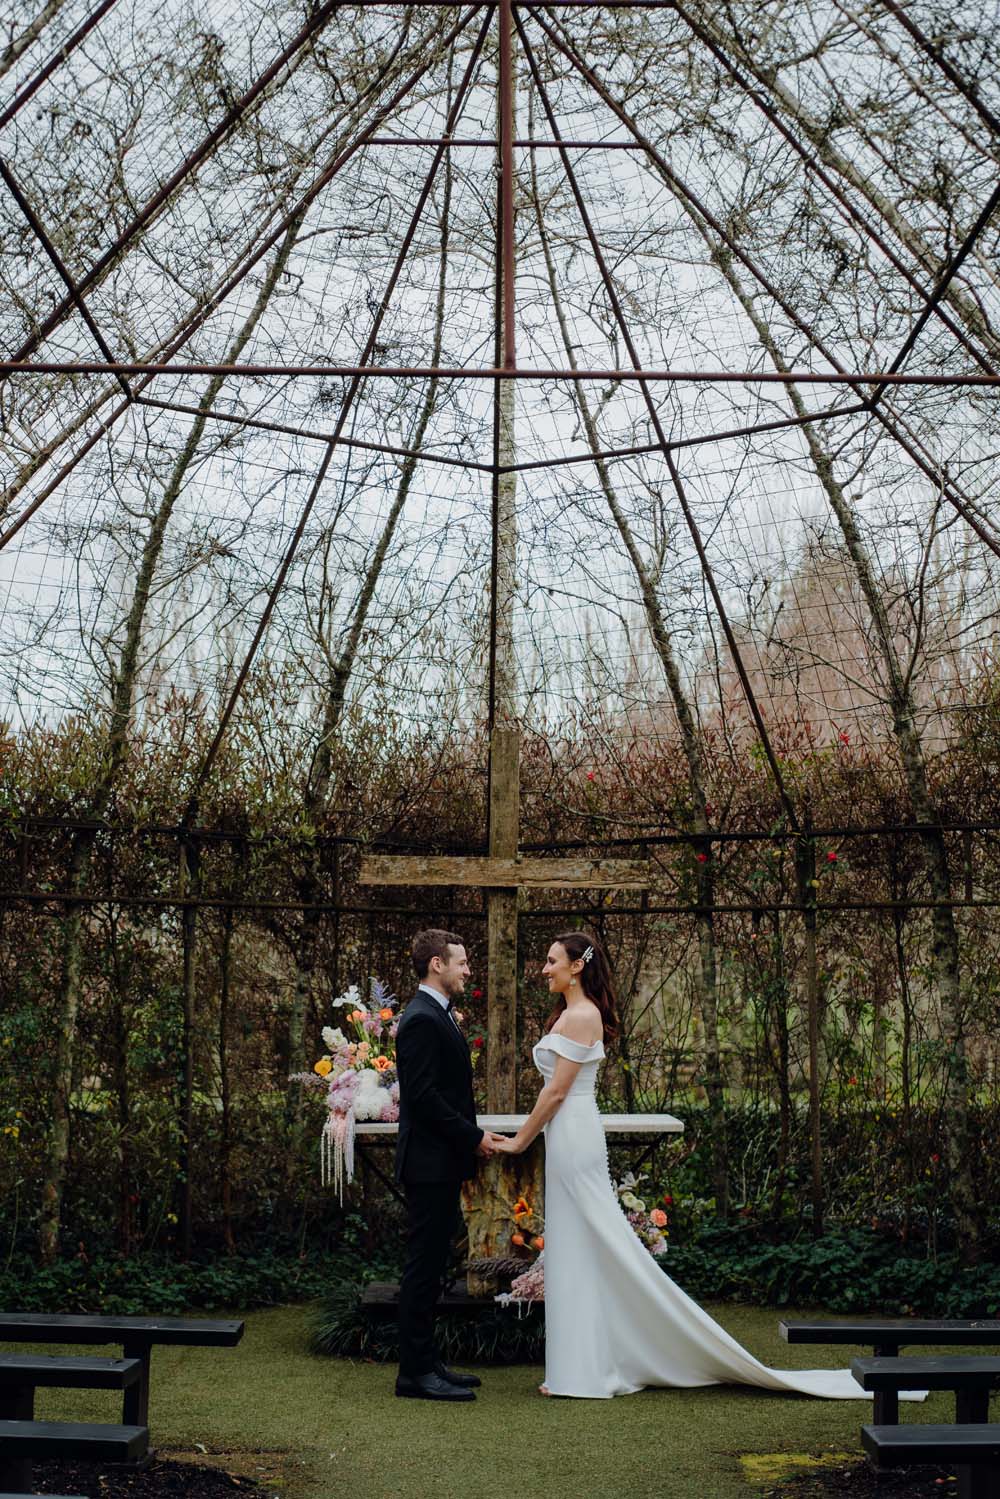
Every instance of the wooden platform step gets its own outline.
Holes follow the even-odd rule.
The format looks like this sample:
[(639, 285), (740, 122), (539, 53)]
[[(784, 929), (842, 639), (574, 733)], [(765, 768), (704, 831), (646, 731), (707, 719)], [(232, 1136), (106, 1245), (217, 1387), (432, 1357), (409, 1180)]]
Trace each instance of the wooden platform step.
[(24, 1494), (31, 1493), (31, 1460), (38, 1458), (62, 1458), (77, 1461), (134, 1461), (148, 1452), (149, 1430), (144, 1426), (64, 1422), (40, 1422), (24, 1420), (1, 1420), (0, 1425), (0, 1487)]
[(243, 1321), (178, 1317), (109, 1316), (89, 1314), (0, 1313), (0, 1341), (76, 1343), (80, 1344), (127, 1343), (168, 1344), (186, 1346), (237, 1346), (243, 1335)]
[(851, 1360), (851, 1371), (863, 1389), (951, 1390), (1000, 1388), (1000, 1356), (915, 1356), (902, 1358), (859, 1357)]
[(780, 1320), (779, 1333), (789, 1344), (851, 1344), (873, 1347), (880, 1355), (891, 1356), (904, 1346), (955, 1345), (992, 1345), (1000, 1347), (1000, 1319), (961, 1320), (939, 1319), (864, 1319)]
[(96, 1356), (68, 1356), (25, 1354), (0, 1354), (0, 1389), (11, 1386), (125, 1389), (140, 1378), (142, 1370), (141, 1360), (133, 1358), (108, 1358)]

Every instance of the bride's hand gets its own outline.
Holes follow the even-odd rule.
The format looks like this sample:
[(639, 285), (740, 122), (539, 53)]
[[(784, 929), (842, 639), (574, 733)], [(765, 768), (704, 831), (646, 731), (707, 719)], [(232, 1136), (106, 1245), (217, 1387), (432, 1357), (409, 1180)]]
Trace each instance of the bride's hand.
[(514, 1139), (506, 1137), (497, 1141), (495, 1147), (496, 1153), (515, 1154), (521, 1153)]

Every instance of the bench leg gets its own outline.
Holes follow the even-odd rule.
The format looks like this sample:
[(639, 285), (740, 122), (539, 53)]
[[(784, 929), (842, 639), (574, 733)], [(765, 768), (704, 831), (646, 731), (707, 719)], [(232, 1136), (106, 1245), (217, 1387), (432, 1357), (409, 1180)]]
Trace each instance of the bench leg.
[(956, 1424), (983, 1424), (989, 1422), (989, 1389), (981, 1390), (962, 1390), (956, 1392)]
[(140, 1359), (141, 1371), (139, 1379), (124, 1391), (123, 1406), (123, 1424), (129, 1425), (148, 1426), (149, 1389), (150, 1374), (151, 1346), (147, 1341), (125, 1340), (123, 1344), (123, 1357)]
[(959, 1465), (956, 1470), (958, 1481), (958, 1499), (995, 1499), (1000, 1492), (1000, 1466), (991, 1464), (980, 1465)]
[[(899, 1425), (899, 1406), (897, 1391), (886, 1391), (875, 1391), (873, 1399), (873, 1425)], [(899, 1343), (883, 1343), (874, 1345), (873, 1351), (874, 1357), (897, 1357), (899, 1352)]]
[[(31, 1494), (33, 1490), (33, 1475), (31, 1458), (7, 1457), (0, 1455), (0, 1488), (10, 1493)], [(29, 1385), (9, 1388), (4, 1392), (0, 1409), (3, 1419), (30, 1421), (34, 1419), (34, 1387)]]
[(899, 1408), (898, 1393), (893, 1390), (879, 1390), (874, 1393), (873, 1402), (873, 1423), (877, 1425), (899, 1425)]

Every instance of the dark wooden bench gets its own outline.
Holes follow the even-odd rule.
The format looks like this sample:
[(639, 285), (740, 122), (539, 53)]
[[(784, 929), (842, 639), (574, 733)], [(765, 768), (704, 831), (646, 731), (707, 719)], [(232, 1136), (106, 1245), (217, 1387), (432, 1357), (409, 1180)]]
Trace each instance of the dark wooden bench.
[(145, 1426), (23, 1421), (0, 1421), (0, 1484), (9, 1491), (23, 1495), (31, 1492), (31, 1463), (35, 1457), (71, 1458), (77, 1461), (134, 1461), (144, 1455), (148, 1449), (149, 1433)]
[(959, 1499), (995, 1499), (1000, 1493), (1000, 1425), (978, 1424), (960, 1425), (864, 1425), (861, 1430), (863, 1446), (881, 1467), (896, 1467), (935, 1462), (955, 1467), (959, 1482)]
[(190, 1346), (234, 1347), (241, 1340), (244, 1330), (243, 1321), (207, 1319), (17, 1313), (0, 1313), (0, 1342), (50, 1343), (95, 1345), (120, 1344), (124, 1360), (137, 1360), (140, 1366), (138, 1377), (124, 1386), (122, 1425), (132, 1427), (148, 1427), (149, 1383), (151, 1352), (155, 1344)]
[[(1000, 1358), (983, 1356), (921, 1357), (900, 1358), (854, 1358), (851, 1362), (852, 1375), (864, 1389), (886, 1397), (884, 1404), (891, 1407), (901, 1390), (952, 1390), (956, 1397), (956, 1421), (959, 1425), (989, 1422), (989, 1401), (991, 1391), (1000, 1387)], [(879, 1421), (879, 1425), (893, 1425), (898, 1423), (898, 1409), (891, 1421)]]
[[(1000, 1346), (1000, 1319), (971, 1320), (907, 1319), (866, 1319), (779, 1321), (779, 1333), (790, 1344), (845, 1344), (872, 1348), (874, 1357), (896, 1357), (903, 1346)], [(873, 1406), (874, 1421), (878, 1425), (893, 1425), (898, 1420), (898, 1394), (884, 1389), (875, 1391)], [(903, 1387), (920, 1389), (919, 1383)]]

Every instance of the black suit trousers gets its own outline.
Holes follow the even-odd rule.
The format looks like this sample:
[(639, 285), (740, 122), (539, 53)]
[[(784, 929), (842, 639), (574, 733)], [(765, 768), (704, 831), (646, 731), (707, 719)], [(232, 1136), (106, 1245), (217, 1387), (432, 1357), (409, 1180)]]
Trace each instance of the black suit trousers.
[(451, 1247), (459, 1226), (461, 1182), (455, 1181), (440, 1183), (403, 1183), (409, 1223), (406, 1258), (399, 1291), (400, 1375), (415, 1377), (432, 1371), (440, 1357), (433, 1338), (437, 1302), (442, 1290)]

